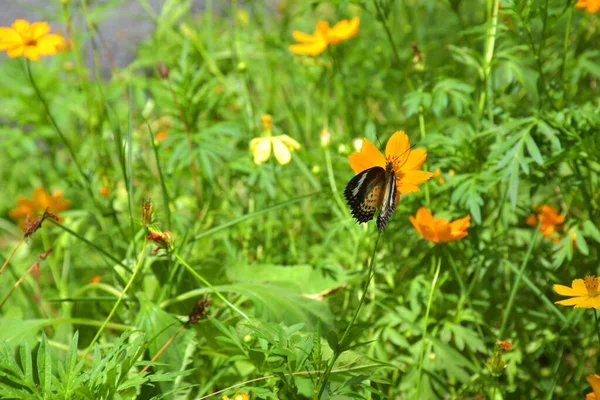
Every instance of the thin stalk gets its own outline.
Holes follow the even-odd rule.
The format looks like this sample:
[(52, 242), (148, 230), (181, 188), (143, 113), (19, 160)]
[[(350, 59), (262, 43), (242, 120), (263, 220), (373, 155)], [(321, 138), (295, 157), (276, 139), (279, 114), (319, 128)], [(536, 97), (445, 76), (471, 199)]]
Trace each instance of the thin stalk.
[(188, 270), (192, 274), (205, 285), (211, 289), (215, 295), (216, 295), (231, 308), (246, 320), (250, 320), (248, 316), (225, 298), (214, 286), (203, 277), (194, 270), (186, 261), (181, 258), (176, 251), (174, 254), (178, 261), (182, 263)]
[(417, 382), (417, 400), (419, 399), (420, 393), (421, 382), (423, 365), (424, 356), (426, 348), (426, 342), (430, 311), (434, 293), (436, 284), (438, 279), (441, 267), (441, 257), (438, 256), (437, 265), (431, 285), (425, 317), (424, 321), (422, 342), (420, 355), (418, 375)]
[(514, 302), (515, 297), (523, 275), (526, 268), (534, 246), (537, 240), (538, 235), (541, 222), (539, 222), (532, 239), (530, 243), (525, 257), (523, 261), (512, 288), (507, 304), (505, 313), (498, 336), (500, 338), (504, 337), (505, 328)]
[(147, 126), (150, 134), (151, 142), (153, 149), (158, 172), (161, 188), (163, 203), (163, 208), (167, 218), (167, 225), (168, 229), (172, 229), (171, 226), (171, 215), (169, 206), (170, 198), (167, 190), (165, 181), (160, 160), (159, 153), (156, 145), (153, 131), (150, 124), (145, 120)]
[(2, 273), (8, 264), (10, 260), (11, 260), (15, 253), (24, 241), (25, 239), (24, 235), (8, 257), (0, 270), (0, 274), (2, 274)]
[(358, 316), (368, 292), (368, 289), (371, 281), (375, 274), (375, 267), (374, 260), (376, 252), (378, 248), (378, 244), (381, 236), (381, 232), (379, 232), (376, 239), (371, 257), (369, 262), (367, 278), (364, 285), (362, 295), (352, 317), (343, 334), (336, 349), (334, 349), (334, 353), (329, 361), (329, 363), (319, 383), (319, 387), (318, 394), (313, 398), (316, 400), (320, 399), (324, 391), (334, 364), (343, 351), (344, 343), (348, 335)]
[(594, 312), (596, 327), (596, 331), (599, 342), (599, 346), (600, 344), (600, 327), (597, 314), (597, 310), (595, 309), (594, 308)]
[(567, 60), (569, 43), (569, 38), (571, 30), (572, 20), (575, 7), (571, 6), (568, 10), (568, 16), (567, 25), (564, 37), (563, 48), (563, 57), (560, 72), (561, 79), (565, 84), (565, 69)]
[(344, 214), (348, 214), (347, 208), (345, 204), (341, 198), (335, 181), (333, 169), (330, 152), (328, 147), (324, 149), (327, 169), (328, 179), (333, 196), (340, 209)]
[(86, 350), (83, 357), (84, 358), (88, 355), (99, 338), (108, 323), (115, 313), (117, 309), (128, 290), (132, 284), (135, 278), (141, 269), (145, 255), (148, 241), (145, 237), (144, 241), (140, 256), (139, 255), (138, 261), (133, 273), (122, 292), (121, 292), (108, 316), (102, 324)]
[[(151, 360), (151, 363), (157, 360), (158, 358), (166, 349), (177, 337), (183, 330), (188, 324), (187, 322), (181, 325), (181, 326), (175, 334), (171, 337), (169, 339), (154, 356)], [(151, 366), (151, 364), (148, 364), (141, 370), (139, 374), (141, 374), (148, 370)]]
[(493, 112), (492, 108), (493, 102), (492, 94), (493, 96), (491, 77), (490, 79), (491, 68), (494, 52), (496, 37), (498, 21), (499, 0), (490, 0), (492, 3), (489, 25), (486, 33), (486, 37), (484, 47), (484, 63), (483, 68), (485, 83), (485, 90), (482, 95), (486, 101), (480, 103), (480, 114), (483, 114), (483, 107), (484, 103), (487, 104), (488, 119), (493, 122)]

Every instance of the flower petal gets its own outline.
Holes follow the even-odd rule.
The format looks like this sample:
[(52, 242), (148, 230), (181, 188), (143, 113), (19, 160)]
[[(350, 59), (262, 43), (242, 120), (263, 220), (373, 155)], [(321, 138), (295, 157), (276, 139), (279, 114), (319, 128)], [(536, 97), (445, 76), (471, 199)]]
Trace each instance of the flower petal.
[(553, 287), (556, 292), (560, 295), (565, 296), (586, 296), (587, 294), (587, 289), (586, 291), (584, 287), (584, 291), (582, 292), (576, 289), (566, 286), (558, 284), (554, 284)]
[(452, 240), (451, 229), (450, 223), (445, 219), (441, 218), (435, 220), (434, 228), (437, 233), (438, 238), (439, 242), (448, 242)]
[(588, 292), (583, 279), (576, 279), (572, 281), (572, 288), (576, 290), (583, 295), (587, 295)]
[(10, 26), (20, 34), (29, 34), (30, 32), (30, 27), (31, 29), (29, 22), (23, 19), (18, 19), (14, 21), (14, 23)]
[(410, 151), (410, 142), (408, 136), (404, 131), (397, 131), (391, 136), (386, 145), (386, 149), (385, 151), (386, 157), (393, 157), (397, 158), (400, 165), (404, 164), (405, 160), (408, 158)]
[(377, 147), (366, 138), (364, 138), (363, 141), (361, 151), (348, 155), (351, 167), (357, 174), (367, 169), (378, 166), (385, 168), (386, 164), (386, 161), (383, 155), (377, 148)]
[(33, 61), (38, 61), (40, 57), (40, 53), (37, 47), (35, 46), (25, 46), (23, 54), (25, 57)]
[(409, 216), (409, 219), (411, 223), (417, 232), (422, 235), (421, 225), (418, 223), (416, 218), (412, 216)]
[(403, 195), (411, 193), (420, 192), (420, 188), (418, 186), (410, 184), (398, 183), (398, 179), (397, 182), (397, 191), (401, 194)]
[(434, 174), (432, 172), (417, 170), (412, 170), (414, 171), (409, 171), (403, 174), (401, 178), (402, 184), (410, 184), (415, 185), (420, 184), (426, 181), (431, 178)]
[(558, 304), (566, 306), (571, 306), (582, 307), (579, 305), (584, 303), (586, 299), (586, 297), (573, 297), (571, 298), (555, 302), (555, 304)]
[(291, 150), (296, 149), (300, 149), (301, 145), (296, 141), (294, 139), (287, 135), (282, 135), (274, 137), (279, 140), (283, 143)]
[(49, 32), (50, 31), (50, 27), (48, 23), (46, 22), (35, 22), (30, 26), (31, 34), (33, 39), (38, 39)]
[(470, 227), (470, 223), (471, 217), (469, 214), (468, 216), (456, 220), (452, 222), (451, 221), (451, 226), (452, 232), (461, 232), (465, 230)]
[(423, 164), (427, 157), (427, 152), (423, 149), (420, 148), (410, 151), (408, 156), (404, 164), (400, 165), (400, 170), (404, 172), (405, 171), (407, 172), (412, 170), (416, 170), (420, 168)]
[(273, 150), (275, 157), (280, 164), (284, 165), (290, 162), (291, 158), (291, 153), (287, 146), (277, 137), (272, 137)]
[(596, 398), (600, 400), (600, 376), (596, 374), (594, 374), (586, 377), (586, 379), (590, 385), (591, 385)]
[(431, 213), (427, 208), (423, 207), (422, 207), (417, 210), (416, 218), (419, 223), (424, 225), (428, 225), (433, 227), (434, 223), (434, 219)]
[(307, 43), (311, 43), (319, 39), (312, 35), (296, 30), (295, 29), (292, 33), (293, 38), (297, 41), (300, 42)]
[(315, 56), (322, 53), (326, 49), (328, 45), (327, 41), (323, 40), (318, 40), (311, 43), (307, 43), (291, 45), (287, 48), (291, 51), (296, 54), (307, 55)]
[(251, 140), (250, 145), (250, 149), (254, 157), (255, 164), (259, 165), (264, 162), (268, 160), (271, 152), (271, 139), (267, 137), (263, 137), (261, 138), (255, 138)]
[(25, 46), (21, 45), (19, 45), (6, 50), (8, 51), (7, 52), (8, 57), (12, 58), (16, 58), (21, 56), (23, 53), (25, 49)]
[(0, 27), (0, 50), (4, 50), (12, 47), (16, 45), (22, 45), (23, 41), (21, 36), (14, 29), (5, 27)]
[(64, 38), (57, 34), (50, 34), (40, 38), (37, 42), (37, 48), (41, 55), (51, 55), (56, 54), (59, 50), (59, 46), (64, 42)]

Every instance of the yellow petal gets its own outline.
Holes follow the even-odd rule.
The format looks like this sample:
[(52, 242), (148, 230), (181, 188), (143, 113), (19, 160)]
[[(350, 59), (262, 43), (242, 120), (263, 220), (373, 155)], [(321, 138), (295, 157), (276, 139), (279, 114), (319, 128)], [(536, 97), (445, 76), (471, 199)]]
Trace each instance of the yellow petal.
[(33, 61), (38, 61), (40, 57), (40, 53), (37, 47), (33, 46), (26, 46), (23, 53), (25, 57)]
[(390, 138), (387, 143), (385, 153), (387, 157), (396, 157), (400, 165), (404, 164), (409, 155), (410, 151), (410, 142), (408, 137), (404, 131), (396, 131)]
[(64, 42), (64, 38), (62, 36), (55, 34), (50, 34), (40, 38), (37, 42), (37, 47), (41, 55), (52, 55), (57, 53), (60, 45)]
[(342, 40), (346, 40), (356, 36), (360, 22), (359, 17), (355, 17), (350, 21), (345, 19), (340, 21), (334, 25), (330, 32), (330, 37), (333, 41), (338, 42)]
[(271, 149), (271, 139), (267, 137), (262, 138), (255, 138), (251, 140), (250, 145), (250, 149), (254, 157), (255, 164), (259, 165), (264, 162), (268, 160), (270, 155)]
[(12, 47), (16, 45), (22, 45), (23, 41), (21, 35), (18, 34), (14, 29), (5, 27), (0, 27), (0, 50), (4, 50)]
[(406, 194), (420, 192), (420, 188), (418, 186), (410, 184), (398, 183), (398, 180), (397, 183), (397, 190), (400, 194), (404, 195)]
[(591, 385), (596, 398), (600, 400), (600, 376), (596, 374), (594, 374), (586, 377), (587, 381)]
[(576, 290), (583, 295), (587, 295), (588, 292), (583, 279), (576, 279), (572, 281), (572, 283), (571, 287)]
[(22, 19), (18, 19), (14, 21), (15, 22), (11, 25), (13, 29), (14, 29), (20, 34), (29, 34), (30, 32), (30, 25), (28, 21)]
[(16, 58), (21, 56), (23, 53), (25, 49), (25, 46), (21, 45), (10, 48), (10, 49), (7, 50), (7, 53), (8, 57), (12, 58)]
[(583, 292), (567, 286), (556, 284), (554, 284), (553, 287), (556, 292), (561, 295), (566, 296), (586, 296), (587, 294), (587, 289)]
[(317, 39), (317, 38), (312, 35), (296, 30), (295, 29), (292, 33), (293, 38), (297, 41), (306, 43), (307, 42), (313, 42), (319, 39)]
[(273, 150), (275, 157), (280, 164), (284, 165), (290, 162), (291, 158), (291, 153), (287, 146), (277, 137), (273, 137), (272, 140), (273, 146)]
[(580, 307), (580, 304), (584, 304), (586, 297), (574, 297), (572, 298), (571, 298), (555, 302), (555, 304), (558, 304), (568, 306), (573, 306)]
[(50, 27), (48, 23), (46, 22), (36, 22), (31, 25), (31, 34), (33, 39), (38, 39), (49, 32), (50, 31)]
[(377, 147), (366, 138), (364, 138), (362, 144), (361, 152), (356, 152), (348, 155), (351, 167), (357, 174), (367, 169), (378, 166), (385, 168), (386, 164), (386, 160), (382, 153), (377, 148)]
[(296, 141), (294, 139), (287, 135), (282, 135), (275, 137), (278, 139), (286, 145), (290, 150), (299, 149), (301, 148), (301, 145)]
[(288, 47), (290, 51), (296, 54), (307, 55), (315, 56), (322, 53), (327, 47), (328, 43), (324, 40), (314, 40), (316, 41), (300, 44), (295, 44)]

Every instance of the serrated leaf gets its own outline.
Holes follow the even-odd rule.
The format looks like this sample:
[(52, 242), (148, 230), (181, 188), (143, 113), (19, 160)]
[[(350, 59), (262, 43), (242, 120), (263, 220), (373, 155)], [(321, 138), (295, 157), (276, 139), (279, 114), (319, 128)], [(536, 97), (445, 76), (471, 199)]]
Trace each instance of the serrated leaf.
[(594, 240), (599, 243), (600, 243), (600, 231), (594, 224), (591, 220), (586, 220), (583, 224), (583, 229), (584, 235), (591, 237)]
[(40, 386), (43, 393), (48, 394), (50, 393), (51, 384), (52, 380), (52, 354), (45, 333), (42, 333), (42, 339), (40, 345), (38, 349), (37, 360), (38, 375), (40, 382)]

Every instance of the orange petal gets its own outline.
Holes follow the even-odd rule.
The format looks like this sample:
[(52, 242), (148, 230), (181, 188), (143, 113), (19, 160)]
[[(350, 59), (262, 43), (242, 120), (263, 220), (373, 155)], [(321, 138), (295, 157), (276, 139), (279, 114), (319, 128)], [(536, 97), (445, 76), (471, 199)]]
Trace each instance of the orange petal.
[(401, 178), (402, 184), (410, 184), (415, 185), (420, 184), (426, 181), (435, 175), (432, 172), (416, 170), (412, 170), (414, 171), (409, 171), (404, 173)]
[(454, 230), (451, 234), (451, 240), (459, 240), (463, 238), (468, 236), (468, 232), (464, 231), (460, 232), (454, 232)]
[(411, 223), (417, 232), (422, 235), (422, 232), (420, 224), (418, 223), (416, 218), (412, 216), (409, 216), (409, 219)]
[(600, 376), (596, 374), (594, 374), (586, 377), (586, 379), (590, 385), (591, 385), (596, 398), (600, 400)]
[(417, 186), (410, 184), (406, 184), (400, 183), (399, 184), (397, 180), (397, 190), (400, 194), (404, 195), (406, 194), (420, 192), (420, 188)]
[(429, 226), (423, 225), (421, 226), (422, 232), (422, 236), (427, 240), (436, 243), (438, 242), (438, 237), (436, 231)]
[(470, 223), (471, 217), (470, 215), (466, 216), (466, 217), (459, 219), (456, 220), (451, 223), (451, 228), (453, 232), (462, 231), (470, 227)]
[(307, 55), (315, 56), (322, 53), (327, 47), (328, 43), (323, 40), (319, 40), (309, 43), (297, 44), (288, 46), (289, 50), (296, 54)]
[(386, 161), (383, 155), (377, 148), (377, 147), (366, 138), (364, 138), (363, 141), (361, 151), (353, 153), (348, 156), (351, 167), (357, 174), (367, 169), (377, 166), (385, 168), (386, 164)]
[(400, 165), (404, 164), (409, 155), (410, 151), (410, 142), (408, 137), (404, 131), (396, 131), (390, 138), (387, 143), (385, 153), (387, 157), (393, 157), (397, 158)]
[(425, 161), (427, 157), (427, 152), (423, 149), (419, 148), (409, 152), (409, 154), (404, 164), (400, 166), (400, 170), (404, 172), (405, 171), (417, 170), (422, 166)]

